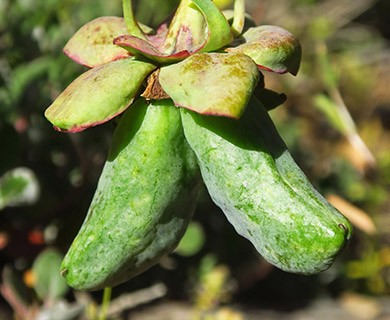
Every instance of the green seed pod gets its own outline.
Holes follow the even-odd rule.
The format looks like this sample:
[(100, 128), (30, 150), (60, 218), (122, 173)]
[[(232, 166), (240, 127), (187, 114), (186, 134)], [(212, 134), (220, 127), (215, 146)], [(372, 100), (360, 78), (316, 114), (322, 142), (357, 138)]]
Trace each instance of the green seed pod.
[(143, 100), (139, 100), (124, 113), (115, 131), (111, 148), (87, 216), (80, 230), (62, 263), (61, 272), (70, 286), (80, 290), (94, 290), (117, 285), (139, 274), (157, 263), (160, 258), (174, 249), (183, 235), (194, 212), (200, 175), (195, 156), (184, 138), (179, 110), (168, 100), (148, 104)]
[(264, 108), (256, 99), (253, 97), (240, 121), (221, 117), (212, 117), (201, 115), (182, 109), (183, 127), (187, 140), (197, 156), (204, 182), (213, 200), (223, 211), (238, 233), (250, 240), (260, 254), (271, 263), (285, 271), (302, 274), (315, 274), (328, 268), (351, 236), (352, 228), (348, 220), (326, 201), (313, 187), (293, 160)]

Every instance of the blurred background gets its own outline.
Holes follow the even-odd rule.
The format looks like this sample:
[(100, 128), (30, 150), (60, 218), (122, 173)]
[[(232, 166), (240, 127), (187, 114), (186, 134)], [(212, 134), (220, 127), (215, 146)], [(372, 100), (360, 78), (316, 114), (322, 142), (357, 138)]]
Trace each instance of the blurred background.
[[(355, 235), (347, 249), (329, 270), (319, 275), (307, 277), (284, 273), (269, 265), (258, 255), (249, 242), (237, 235), (220, 210), (212, 202), (203, 188), (192, 225), (176, 251), (144, 274), (112, 290), (107, 315), (109, 319), (261, 319), (390, 319), (390, 2), (385, 0), (247, 0), (247, 10), (258, 24), (278, 25), (294, 33), (301, 41), (303, 48), (302, 66), (297, 77), (265, 73), (266, 87), (288, 95), (287, 101), (271, 113), (279, 131), (297, 162), (320, 192), (352, 221), (355, 227)], [(109, 123), (75, 134), (57, 133), (42, 114), (58, 94), (85, 69), (67, 58), (62, 52), (62, 48), (75, 31), (91, 19), (104, 15), (122, 16), (121, 1), (87, 0), (81, 1), (0, 0), (0, 262), (1, 272), (0, 319), (103, 319), (101, 309), (106, 307), (110, 292), (83, 293), (70, 290), (58, 275), (59, 263), (81, 225), (95, 189), (106, 155), (114, 128), (113, 123)], [(136, 2), (136, 13), (141, 22), (155, 27), (176, 7), (178, 0)], [(231, 0), (214, 1), (222, 8), (231, 8)]]

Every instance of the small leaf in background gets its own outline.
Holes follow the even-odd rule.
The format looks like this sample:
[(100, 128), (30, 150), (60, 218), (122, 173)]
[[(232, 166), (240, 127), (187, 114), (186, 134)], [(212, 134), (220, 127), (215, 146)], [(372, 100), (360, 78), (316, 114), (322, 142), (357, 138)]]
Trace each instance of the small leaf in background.
[(179, 244), (175, 251), (177, 253), (182, 256), (192, 256), (198, 253), (202, 248), (204, 244), (205, 240), (205, 236), (204, 231), (202, 227), (199, 223), (195, 222), (191, 222), (189, 226)]
[(37, 179), (35, 175), (29, 168), (19, 167), (6, 172), (0, 178), (0, 210), (7, 206), (13, 206), (30, 205), (35, 203), (38, 199), (40, 192), (40, 188)]
[(59, 271), (61, 263), (63, 257), (57, 250), (52, 248), (48, 248), (39, 254), (33, 264), (32, 269), (33, 276), (34, 280), (33, 286), (36, 292), (41, 299), (45, 301), (54, 301), (58, 299), (64, 295), (69, 288), (66, 283), (64, 278), (62, 278)]
[(49, 72), (50, 69), (53, 68), (54, 63), (50, 58), (46, 57), (40, 57), (26, 63), (21, 64), (13, 70), (12, 76), (9, 80), (9, 83), (7, 87), (8, 90), (13, 103), (17, 102), (21, 99), (28, 89), (30, 84), (38, 79), (43, 75)]

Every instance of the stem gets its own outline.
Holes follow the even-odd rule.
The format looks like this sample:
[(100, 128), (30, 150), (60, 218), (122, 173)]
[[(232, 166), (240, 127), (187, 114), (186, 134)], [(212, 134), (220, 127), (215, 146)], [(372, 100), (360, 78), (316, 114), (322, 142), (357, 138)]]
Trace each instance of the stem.
[(135, 17), (133, 9), (132, 0), (122, 0), (123, 12), (124, 18), (126, 25), (128, 31), (130, 35), (135, 36), (137, 37), (145, 40), (146, 38), (144, 34), (140, 28), (135, 18)]
[(338, 88), (329, 88), (329, 95), (336, 103), (340, 117), (342, 118), (346, 128), (346, 134), (345, 132), (346, 137), (349, 142), (355, 149), (359, 151), (364, 158), (366, 164), (370, 167), (374, 167), (376, 162), (374, 157), (369, 149), (360, 136), (357, 132), (357, 128), (346, 106), (344, 101)]
[(104, 290), (103, 294), (103, 298), (101, 307), (100, 311), (99, 320), (106, 320), (106, 317), (107, 313), (111, 298), (112, 288), (110, 287), (106, 287)]
[(363, 158), (366, 167), (374, 167), (376, 162), (374, 157), (358, 133), (355, 123), (350, 114), (338, 87), (338, 76), (329, 60), (327, 47), (325, 42), (323, 41), (317, 44), (317, 52), (319, 59), (319, 65), (321, 69), (321, 73), (323, 76), (323, 81), (329, 96), (335, 104), (335, 110), (343, 126), (341, 134), (342, 133), (353, 147)]
[(244, 26), (245, 20), (245, 0), (235, 0), (234, 5), (234, 13), (232, 25), (231, 27), (234, 37), (238, 37), (242, 32)]

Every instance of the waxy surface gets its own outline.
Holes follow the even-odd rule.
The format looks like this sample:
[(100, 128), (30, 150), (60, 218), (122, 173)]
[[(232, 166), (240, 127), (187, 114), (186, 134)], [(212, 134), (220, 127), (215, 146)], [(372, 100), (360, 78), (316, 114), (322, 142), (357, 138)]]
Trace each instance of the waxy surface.
[(183, 107), (204, 114), (208, 114), (239, 118), (243, 112), (255, 87), (262, 76), (259, 72), (255, 64), (248, 56), (238, 53), (211, 53), (207, 54), (196, 54), (179, 63), (162, 68), (159, 75), (159, 81), (165, 92), (167, 92), (177, 106)]
[(81, 75), (68, 86), (47, 109), (45, 113), (46, 118), (60, 131), (66, 131), (77, 132), (109, 120), (124, 111), (133, 101), (143, 81), (156, 67), (151, 64), (127, 58), (105, 64), (101, 66), (89, 70)]
[(65, 257), (61, 267), (62, 273), (71, 287), (81, 290), (95, 290), (113, 286), (128, 280), (156, 264), (161, 257), (174, 249), (184, 233), (192, 216), (197, 199), (196, 195), (199, 183), (199, 171), (195, 156), (185, 140), (181, 124), (179, 110), (168, 100), (148, 105), (142, 98), (125, 112), (119, 122), (114, 135), (108, 158), (100, 178), (97, 189), (82, 227)]
[(245, 54), (252, 58), (261, 68), (278, 73), (284, 73), (289, 72), (294, 75), (296, 75), (300, 67), (301, 55), (301, 45), (294, 35), (282, 28), (274, 26), (265, 25), (260, 27), (249, 28), (242, 36), (241, 40), (244, 42), (236, 47), (227, 48), (226, 51), (231, 52), (240, 52)]
[(277, 133), (267, 113), (261, 105), (252, 99), (243, 117), (238, 122), (232, 119), (217, 117), (207, 117), (182, 109), (183, 127), (187, 140), (197, 156), (204, 182), (213, 200), (223, 211), (238, 233), (250, 240), (260, 254), (272, 264), (285, 271), (303, 274), (313, 274), (326, 270), (331, 264), (350, 238), (352, 228), (347, 219), (343, 216), (315, 191), (291, 157), (283, 142)]

